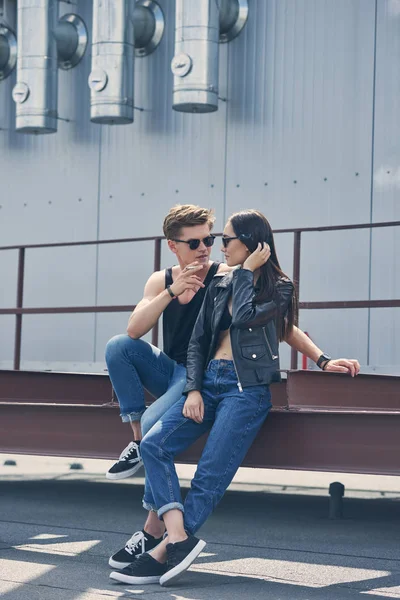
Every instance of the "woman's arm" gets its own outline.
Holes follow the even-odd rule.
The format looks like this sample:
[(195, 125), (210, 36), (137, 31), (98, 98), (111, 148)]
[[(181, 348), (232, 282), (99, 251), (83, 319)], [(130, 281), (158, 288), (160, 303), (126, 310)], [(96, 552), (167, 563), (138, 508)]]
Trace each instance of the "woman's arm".
[(211, 283), (207, 290), (190, 339), (188, 348), (186, 370), (187, 368), (187, 382), (183, 393), (186, 394), (194, 390), (200, 391), (202, 387), (203, 378), (206, 359), (208, 354), (211, 341), (211, 320), (212, 308), (211, 295), (214, 285)]
[(253, 272), (247, 269), (239, 269), (233, 272), (232, 305), (232, 325), (238, 328), (245, 328), (265, 325), (267, 322), (276, 318), (278, 311), (277, 301), (280, 305), (279, 310), (280, 314), (284, 315), (292, 298), (294, 288), (293, 283), (289, 280), (279, 280), (276, 285), (276, 292), (274, 300), (254, 304), (253, 301), (255, 296), (253, 278)]

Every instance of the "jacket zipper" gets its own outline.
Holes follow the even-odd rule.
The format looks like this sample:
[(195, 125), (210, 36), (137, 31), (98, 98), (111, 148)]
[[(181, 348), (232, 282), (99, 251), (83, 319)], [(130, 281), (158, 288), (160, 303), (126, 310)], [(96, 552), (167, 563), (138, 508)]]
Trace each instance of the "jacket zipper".
[[(233, 347), (232, 349), (232, 358), (234, 366), (238, 381), (237, 385), (240, 392), (243, 392), (243, 390), (239, 377), (235, 362), (234, 358)], [(229, 328), (229, 332), (231, 343), (231, 348), (232, 346), (232, 342), (230, 329), (232, 328), (230, 326)]]
[(276, 360), (278, 357), (278, 355), (274, 355), (272, 351), (272, 349), (269, 341), (265, 330), (265, 327), (262, 327), (263, 332), (266, 340), (267, 345), (269, 349), (272, 360)]

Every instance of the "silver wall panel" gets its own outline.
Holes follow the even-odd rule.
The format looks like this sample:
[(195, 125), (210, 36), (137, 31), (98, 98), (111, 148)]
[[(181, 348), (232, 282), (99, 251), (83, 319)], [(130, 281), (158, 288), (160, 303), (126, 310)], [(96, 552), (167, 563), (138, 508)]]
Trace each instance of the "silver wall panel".
[[(376, 81), (373, 160), (374, 164), (372, 221), (400, 220), (400, 117), (399, 108), (400, 86), (400, 75), (398, 67), (400, 60), (400, 3), (396, 0), (379, 0), (377, 9)], [(400, 297), (400, 227), (373, 231), (371, 243), (371, 295), (373, 299)], [(387, 357), (379, 364), (394, 364), (394, 359), (400, 363), (398, 343), (394, 336), (395, 331), (399, 336), (400, 309), (371, 310), (371, 360), (377, 360), (378, 356)], [(381, 318), (383, 327), (378, 326)]]
[(14, 343), (15, 325), (15, 317), (8, 315), (0, 315), (0, 368), (13, 368)]
[(135, 305), (142, 298), (144, 286), (153, 269), (154, 259), (154, 242), (141, 242), (106, 245), (99, 246), (97, 301), (98, 305)]
[[(13, 129), (6, 135), (0, 131), (0, 151), (2, 180), (6, 172), (6, 185), (1, 200), (0, 239), (2, 244), (33, 243), (97, 238), (98, 170), (98, 130), (89, 123), (89, 92), (87, 81), (90, 68), (90, 57), (88, 53), (75, 69), (59, 73), (59, 117), (68, 121), (60, 120), (58, 134), (38, 136), (14, 134), (14, 119), (8, 119), (7, 127)], [(73, 8), (82, 15), (89, 27), (91, 22), (91, 3), (81, 0)], [(0, 85), (1, 94), (11, 94), (8, 80)]]
[[(172, 109), (172, 78), (170, 64), (174, 51), (174, 3), (164, 0), (161, 4), (164, 10), (167, 25), (163, 39), (157, 51), (147, 57), (136, 60), (135, 87), (135, 106), (144, 108), (143, 112), (135, 111), (135, 124), (126, 127), (106, 126), (102, 127), (101, 154), (101, 191), (100, 238), (156, 235), (161, 233), (162, 220), (171, 206), (177, 203), (195, 203), (215, 207), (219, 220), (215, 229), (220, 229), (223, 219), (226, 109), (226, 103), (220, 102), (220, 111), (211, 115), (189, 115), (176, 113)], [(227, 50), (224, 46), (221, 53), (221, 96), (226, 92), (226, 62)]]
[(15, 306), (17, 294), (17, 280), (18, 258), (18, 252), (13, 250), (5, 251), (0, 252), (0, 308), (10, 308)]
[(386, 365), (397, 366), (397, 370), (392, 369), (388, 369), (387, 372), (400, 374), (400, 309), (378, 308), (380, 309), (371, 309), (370, 322), (370, 346), (369, 365)]
[[(95, 246), (71, 247), (65, 247), (26, 249), (25, 268), (24, 299), (24, 305), (28, 307), (49, 307), (94, 305), (96, 301), (96, 255), (97, 251)], [(47, 315), (43, 315), (43, 323), (47, 319)]]
[(23, 365), (28, 363), (32, 366), (35, 362), (41, 369), (40, 363), (46, 362), (64, 362), (68, 363), (79, 362), (88, 362), (94, 360), (95, 320), (94, 315), (86, 314), (69, 314), (65, 315), (46, 315), (45, 319), (40, 315), (25, 315), (23, 319), (22, 352), (21, 368), (27, 368)]
[(263, 210), (275, 228), (369, 221), (370, 209), (371, 135), (372, 125), (375, 0), (259, 0), (252, 2), (248, 22), (242, 34), (229, 47), (227, 194), (227, 212), (250, 206)]
[(356, 357), (362, 365), (367, 365), (368, 347), (368, 309), (357, 309), (325, 310), (301, 310), (299, 317), (299, 326), (303, 331), (307, 331), (310, 336), (319, 347), (326, 352), (335, 357)]
[(369, 294), (369, 230), (355, 230), (351, 231), (340, 231), (303, 233), (301, 242), (300, 291), (300, 300), (305, 301), (368, 300)]

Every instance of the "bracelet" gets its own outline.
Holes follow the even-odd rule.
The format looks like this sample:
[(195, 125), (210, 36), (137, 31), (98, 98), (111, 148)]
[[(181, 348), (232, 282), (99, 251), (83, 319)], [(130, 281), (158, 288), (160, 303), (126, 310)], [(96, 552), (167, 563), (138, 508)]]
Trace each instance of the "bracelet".
[(172, 299), (175, 299), (176, 297), (172, 290), (170, 285), (167, 285), (166, 289), (168, 293)]

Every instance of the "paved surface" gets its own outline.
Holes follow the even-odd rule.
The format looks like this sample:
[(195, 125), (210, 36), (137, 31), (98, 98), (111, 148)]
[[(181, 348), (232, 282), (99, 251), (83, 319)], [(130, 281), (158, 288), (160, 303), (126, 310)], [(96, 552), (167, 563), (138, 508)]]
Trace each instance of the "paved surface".
[[(81, 461), (85, 468), (81, 471), (70, 471), (69, 464), (77, 460), (6, 456), (0, 455), (0, 600), (99, 600), (140, 597), (144, 600), (218, 600), (255, 599), (346, 600), (389, 597), (400, 599), (400, 477), (340, 476), (242, 469), (231, 491), (227, 493), (217, 510), (202, 529), (200, 536), (208, 542), (205, 551), (189, 572), (172, 588), (162, 588), (157, 585), (129, 586), (108, 580), (108, 559), (143, 522), (143, 511), (140, 507), (142, 477), (120, 482), (106, 482), (103, 473), (108, 464), (103, 461)], [(326, 487), (335, 478), (346, 484), (345, 519), (338, 521), (328, 521), (328, 499)], [(192, 467), (180, 467), (182, 479), (191, 477)], [(3, 466), (6, 457), (16, 460), (17, 466)]]

